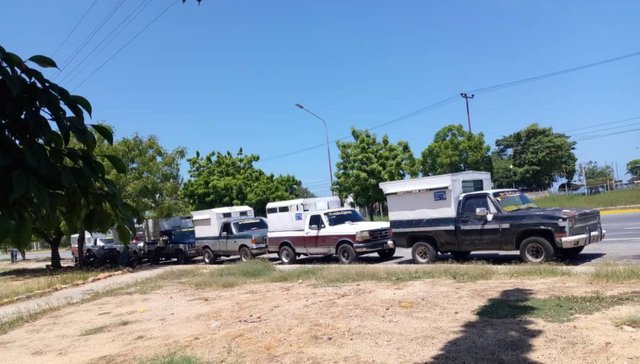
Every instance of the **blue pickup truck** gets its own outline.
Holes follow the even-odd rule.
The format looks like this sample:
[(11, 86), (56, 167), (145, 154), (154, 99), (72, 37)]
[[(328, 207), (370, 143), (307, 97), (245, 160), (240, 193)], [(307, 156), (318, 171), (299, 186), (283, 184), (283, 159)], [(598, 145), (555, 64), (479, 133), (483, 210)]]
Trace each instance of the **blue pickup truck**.
[(245, 217), (241, 218), (233, 218), (225, 220), (221, 222), (219, 232), (213, 236), (200, 236), (196, 235), (196, 248), (198, 255), (201, 255), (207, 264), (212, 264), (221, 257), (227, 257), (238, 255), (242, 261), (246, 261), (263, 254), (267, 253), (267, 230), (268, 226), (265, 219), (258, 217)]

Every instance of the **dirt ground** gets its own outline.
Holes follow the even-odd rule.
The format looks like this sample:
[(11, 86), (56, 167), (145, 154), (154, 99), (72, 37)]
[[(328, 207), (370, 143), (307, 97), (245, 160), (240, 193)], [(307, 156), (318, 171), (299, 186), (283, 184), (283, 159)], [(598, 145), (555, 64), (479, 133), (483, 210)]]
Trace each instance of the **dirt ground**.
[(613, 325), (611, 319), (617, 315), (640, 311), (638, 304), (616, 307), (564, 323), (552, 323), (537, 319), (481, 319), (473, 312), (493, 298), (564, 295), (614, 294), (639, 290), (638, 282), (621, 284), (584, 284), (565, 278), (528, 280), (502, 280), (468, 283), (434, 280), (397, 283), (364, 283), (333, 286), (318, 286), (303, 282), (293, 283), (252, 285), (229, 289), (197, 291), (185, 286), (170, 286), (146, 295), (133, 294), (107, 298), (57, 311), (0, 337), (0, 363), (129, 363), (172, 352), (196, 356), (206, 362), (339, 363), (451, 363), (505, 362), (544, 363), (640, 363), (640, 330), (626, 331)]

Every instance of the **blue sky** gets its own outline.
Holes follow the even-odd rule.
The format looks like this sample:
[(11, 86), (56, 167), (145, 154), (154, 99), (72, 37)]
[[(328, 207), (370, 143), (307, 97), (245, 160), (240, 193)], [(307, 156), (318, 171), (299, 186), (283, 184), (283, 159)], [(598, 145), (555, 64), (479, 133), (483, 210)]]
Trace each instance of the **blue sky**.
[[(538, 75), (638, 51), (640, 1), (382, 1), (204, 0), (201, 5), (165, 0), (126, 0), (99, 32), (54, 80), (93, 102), (93, 121), (104, 121), (115, 126), (118, 137), (155, 134), (166, 147), (185, 146), (190, 154), (243, 149), (247, 153), (257, 153), (264, 159), (257, 165), (270, 173), (295, 175), (317, 195), (329, 194), (326, 148), (299, 151), (325, 142), (323, 123), (293, 105), (300, 102), (327, 121), (330, 140), (349, 136), (350, 127), (367, 128), (383, 123), (464, 91)], [(471, 102), (473, 132), (482, 131), (492, 148), (496, 139), (536, 122), (571, 135), (599, 130), (596, 125), (640, 116), (637, 86), (640, 82), (640, 56), (490, 93), (478, 94)], [(93, 1), (5, 0), (0, 5), (3, 20), (0, 45), (26, 58), (34, 53), (52, 56), (62, 66), (118, 1), (98, 1), (59, 50), (59, 46)], [(602, 126), (611, 130), (576, 136), (578, 160), (617, 163), (619, 175), (623, 177), (627, 161), (640, 157), (640, 130), (640, 119)], [(392, 141), (407, 140), (417, 156), (431, 142), (435, 132), (446, 124), (467, 122), (463, 98), (451, 104), (374, 130), (380, 136), (387, 133)], [(142, 11), (112, 42), (106, 41), (72, 73), (70, 71), (140, 4)], [(173, 2), (171, 7), (134, 40), (88, 79), (89, 75)], [(582, 139), (620, 131), (629, 132), (587, 140)], [(331, 148), (333, 163), (339, 159), (334, 143)], [(181, 174), (188, 178), (186, 161)], [(53, 78), (57, 70), (45, 73)]]

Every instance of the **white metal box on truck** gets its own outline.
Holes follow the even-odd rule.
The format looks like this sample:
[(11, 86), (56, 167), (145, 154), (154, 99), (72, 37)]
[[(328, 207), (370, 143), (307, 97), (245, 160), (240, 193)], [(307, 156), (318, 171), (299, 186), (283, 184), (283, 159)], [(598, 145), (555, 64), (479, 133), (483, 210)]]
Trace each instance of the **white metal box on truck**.
[(268, 203), (266, 207), (267, 211), (267, 216), (269, 231), (281, 231), (304, 230), (304, 224), (305, 218), (308, 212), (338, 208), (342, 207), (341, 202), (338, 196), (328, 196), (326, 197), (321, 197), (298, 199), (284, 201), (272, 202)]
[(248, 217), (254, 217), (254, 210), (248, 206), (233, 206), (229, 207), (223, 207), (203, 210), (193, 211), (191, 213), (193, 222), (195, 229), (195, 236), (199, 238), (202, 237), (216, 237), (219, 235), (222, 222), (231, 218)]
[(425, 219), (434, 218), (455, 217), (460, 194), (477, 191), (488, 190), (492, 188), (491, 176), (489, 172), (468, 171), (456, 173), (380, 183), (380, 187), (386, 195), (390, 221), (399, 220), (409, 220), (419, 218)]

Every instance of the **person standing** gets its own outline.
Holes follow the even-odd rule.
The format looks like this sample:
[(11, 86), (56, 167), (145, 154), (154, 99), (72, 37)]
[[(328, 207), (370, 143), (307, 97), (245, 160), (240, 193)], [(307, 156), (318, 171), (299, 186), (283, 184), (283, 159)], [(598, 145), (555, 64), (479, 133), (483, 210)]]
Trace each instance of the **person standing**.
[(11, 261), (12, 263), (16, 263), (17, 261), (17, 256), (18, 252), (16, 248), (12, 247), (10, 250)]

